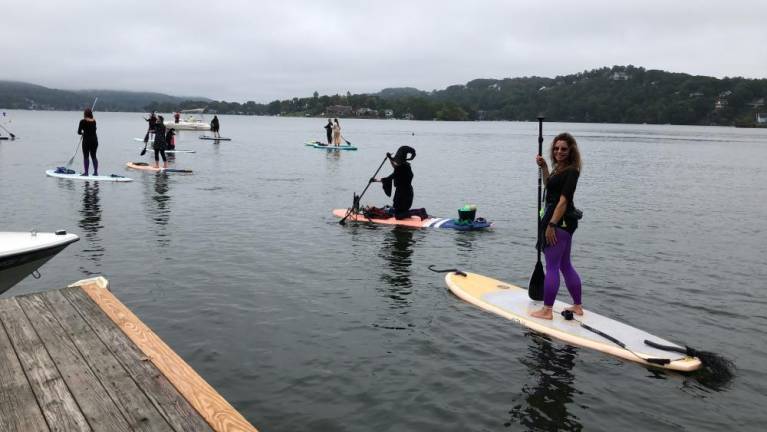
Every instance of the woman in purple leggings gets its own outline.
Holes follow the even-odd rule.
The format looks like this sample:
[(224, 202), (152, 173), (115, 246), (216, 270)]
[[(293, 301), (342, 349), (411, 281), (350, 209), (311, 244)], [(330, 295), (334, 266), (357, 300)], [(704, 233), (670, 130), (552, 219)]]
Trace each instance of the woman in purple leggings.
[(545, 206), (540, 228), (543, 232), (543, 248), (546, 265), (546, 272), (544, 282), (544, 307), (531, 313), (533, 317), (552, 320), (552, 309), (559, 287), (560, 281), (559, 272), (563, 275), (566, 286), (573, 300), (573, 306), (567, 309), (578, 315), (583, 315), (581, 296), (581, 281), (571, 262), (571, 253), (572, 237), (578, 226), (578, 218), (573, 215), (574, 203), (574, 196), (581, 167), (581, 160), (576, 141), (570, 133), (562, 133), (553, 138), (550, 157), (553, 163), (553, 169), (550, 174), (545, 158), (538, 156), (536, 162), (542, 168), (543, 180), (546, 186)]

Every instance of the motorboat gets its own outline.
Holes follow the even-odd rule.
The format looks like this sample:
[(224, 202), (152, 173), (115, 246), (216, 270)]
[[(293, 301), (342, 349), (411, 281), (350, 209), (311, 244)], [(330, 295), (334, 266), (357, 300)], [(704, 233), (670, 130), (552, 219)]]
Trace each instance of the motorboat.
[(209, 131), (211, 125), (204, 120), (203, 115), (205, 108), (199, 108), (193, 109), (179, 111), (180, 117), (178, 123), (172, 118), (164, 122), (165, 127), (168, 129), (172, 128), (176, 130)]
[(79, 240), (79, 236), (60, 230), (53, 233), (23, 232), (0, 232), (0, 295), (31, 274), (36, 273), (40, 267), (70, 244)]

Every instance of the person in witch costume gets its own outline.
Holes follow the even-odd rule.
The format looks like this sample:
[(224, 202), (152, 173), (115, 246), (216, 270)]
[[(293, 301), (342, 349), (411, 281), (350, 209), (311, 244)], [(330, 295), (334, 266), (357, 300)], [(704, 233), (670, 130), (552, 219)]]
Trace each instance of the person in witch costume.
[(541, 156), (536, 155), (536, 162), (541, 169), (546, 190), (545, 205), (539, 228), (543, 235), (540, 236), (546, 263), (546, 269), (544, 281), (544, 307), (529, 314), (536, 318), (551, 320), (553, 318), (552, 309), (560, 284), (560, 271), (564, 278), (566, 286), (573, 300), (573, 306), (566, 309), (577, 315), (583, 315), (581, 295), (582, 284), (579, 276), (572, 264), (570, 255), (573, 235), (578, 226), (578, 217), (573, 200), (581, 168), (581, 158), (575, 138), (570, 133), (562, 133), (553, 138), (550, 156), (553, 163), (553, 169), (550, 174), (546, 160)]
[(394, 170), (391, 175), (379, 179), (371, 178), (370, 182), (381, 182), (384, 190), (387, 196), (391, 196), (392, 186), (395, 188), (392, 209), (393, 216), (398, 219), (405, 219), (415, 215), (423, 219), (429, 218), (424, 208), (422, 209), (411, 210), (414, 197), (414, 191), (412, 185), (413, 173), (409, 161), (414, 159), (416, 152), (412, 147), (406, 146), (401, 146), (393, 156), (389, 153), (386, 154)]

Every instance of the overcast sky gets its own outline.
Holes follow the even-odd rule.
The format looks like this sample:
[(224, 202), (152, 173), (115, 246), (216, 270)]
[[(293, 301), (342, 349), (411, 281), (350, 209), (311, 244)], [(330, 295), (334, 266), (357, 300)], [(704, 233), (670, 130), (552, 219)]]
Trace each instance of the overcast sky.
[(182, 96), (200, 95), (219, 100), (268, 102), (275, 99), (310, 96), (315, 90), (323, 94), (376, 92), (387, 87), (415, 87), (426, 91), (479, 78), (501, 78), (537, 75), (551, 77), (606, 66), (631, 64), (647, 68), (712, 76), (767, 77), (767, 0), (657, 0), (630, 1), (552, 0), (331, 1), (315, 0), (251, 1), (207, 0), (160, 1), (66, 0), (5, 0), (0, 8), (0, 78), (66, 89), (105, 89), (153, 91)]

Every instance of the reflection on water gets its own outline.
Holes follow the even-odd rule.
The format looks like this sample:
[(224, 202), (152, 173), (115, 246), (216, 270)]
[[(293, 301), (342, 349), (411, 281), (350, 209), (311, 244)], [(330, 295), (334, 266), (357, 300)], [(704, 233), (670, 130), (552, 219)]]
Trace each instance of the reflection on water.
[(380, 289), (385, 291), (384, 294), (391, 299), (393, 307), (399, 307), (406, 306), (410, 301), (407, 297), (412, 294), (412, 283), (410, 277), (410, 268), (412, 264), (413, 244), (414, 244), (413, 237), (414, 231), (410, 229), (398, 227), (387, 232), (379, 256), (387, 261), (388, 269), (381, 275), (381, 279), (384, 283)]
[(560, 430), (581, 431), (582, 426), (576, 416), (568, 412), (568, 405), (573, 402), (573, 395), (576, 391), (574, 387), (574, 378), (571, 372), (577, 352), (577, 348), (567, 345), (555, 346), (544, 337), (529, 333), (530, 338), (529, 351), (521, 361), (528, 369), (531, 376), (535, 377), (535, 382), (524, 385), (520, 392), (525, 396), (525, 401), (515, 405), (510, 412), (512, 419), (505, 425), (521, 424), (528, 430), (543, 430), (547, 431)]
[[(99, 190), (99, 182), (95, 181), (85, 181), (83, 186), (82, 207), (79, 213), (81, 217), (78, 224), (82, 231), (86, 246), (80, 252), (84, 255), (79, 255), (92, 263), (95, 267), (92, 271), (80, 265), (80, 270), (87, 275), (98, 274), (105, 248), (99, 235), (99, 230), (103, 227), (101, 219), (101, 215), (102, 211), (100, 203)], [(72, 180), (67, 187), (74, 188)]]
[(171, 196), (169, 193), (169, 174), (159, 173), (154, 176), (154, 181), (149, 181), (144, 184), (152, 189), (147, 188), (145, 201), (147, 205), (147, 213), (153, 225), (152, 231), (157, 238), (157, 242), (160, 247), (165, 247), (170, 245), (171, 234), (168, 230), (167, 226), (169, 222)]

